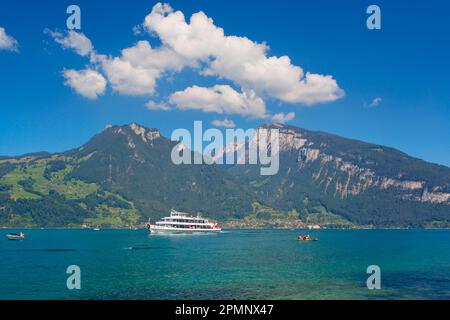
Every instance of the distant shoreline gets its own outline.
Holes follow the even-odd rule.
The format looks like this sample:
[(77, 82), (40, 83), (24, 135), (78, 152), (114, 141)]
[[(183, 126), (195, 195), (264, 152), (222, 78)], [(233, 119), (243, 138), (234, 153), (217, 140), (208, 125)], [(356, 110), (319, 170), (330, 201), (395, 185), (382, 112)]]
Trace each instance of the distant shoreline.
[[(367, 228), (363, 227), (347, 228), (334, 228), (326, 227), (318, 229), (300, 228), (273, 228), (267, 227), (241, 227), (239, 228), (223, 228), (223, 230), (271, 230), (300, 231), (309, 231), (309, 232), (329, 230), (355, 231), (366, 230), (450, 230), (450, 227), (435, 227), (437, 228), (429, 227), (377, 227)], [(71, 227), (7, 227), (1, 226), (0, 230), (87, 230), (96, 231), (95, 228)], [(137, 227), (133, 228), (125, 227), (100, 227), (99, 230), (128, 230), (133, 231), (148, 230), (144, 227)]]

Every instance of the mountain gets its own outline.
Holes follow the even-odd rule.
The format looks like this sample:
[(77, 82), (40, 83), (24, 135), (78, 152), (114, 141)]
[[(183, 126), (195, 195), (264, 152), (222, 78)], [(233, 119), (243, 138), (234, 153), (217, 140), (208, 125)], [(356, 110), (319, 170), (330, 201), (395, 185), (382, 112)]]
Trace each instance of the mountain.
[[(38, 153), (15, 157), (0, 157), (0, 226), (79, 226), (83, 224), (114, 227), (135, 226), (144, 222), (150, 216), (154, 219), (164, 216), (172, 208), (202, 214), (233, 226), (293, 226), (304, 223), (338, 226), (370, 225), (379, 226), (450, 227), (450, 169), (414, 158), (394, 149), (275, 123), (266, 124), (259, 128), (280, 129), (280, 171), (274, 176), (261, 176), (258, 165), (223, 166), (219, 165), (174, 165), (169, 154), (176, 143), (162, 136), (159, 131), (134, 124), (107, 127), (81, 147), (61, 153)], [(246, 146), (242, 143), (238, 143), (238, 149)], [(223, 153), (232, 151), (229, 146)]]
[(251, 197), (241, 190), (234, 178), (219, 166), (184, 165), (178, 166), (173, 164), (170, 157), (171, 150), (177, 144), (161, 136), (158, 130), (145, 128), (134, 123), (126, 126), (113, 126), (106, 128), (81, 147), (63, 153), (27, 155), (23, 157), (7, 158), (0, 160), (0, 225), (9, 226), (19, 225), (34, 226), (48, 226), (79, 225), (83, 224), (109, 226), (133, 226), (146, 221), (148, 216), (158, 218), (166, 215), (171, 208), (193, 212), (201, 212), (219, 220), (229, 217), (240, 219), (252, 207), (246, 204)]
[(448, 226), (450, 219), (450, 169), (444, 166), (433, 164), (411, 157), (406, 154), (392, 148), (340, 137), (322, 132), (317, 132), (274, 123), (262, 125), (262, 129), (280, 129), (280, 171), (275, 176), (260, 176), (258, 168), (247, 166), (236, 166), (231, 170), (235, 176), (245, 180), (258, 200), (281, 210), (298, 210), (301, 220), (319, 221), (323, 218), (342, 218), (357, 225), (394, 226)]
[(150, 214), (154, 217), (166, 216), (171, 207), (192, 212), (207, 212), (211, 217), (221, 219), (227, 217), (233, 217), (238, 218), (243, 216), (243, 210), (248, 210), (251, 206), (243, 206), (249, 196), (241, 191), (237, 181), (220, 166), (184, 165), (174, 165), (171, 160), (171, 152), (176, 143), (161, 136), (158, 130), (145, 128), (136, 124), (132, 124), (128, 126), (117, 126), (108, 128), (94, 137), (85, 145), (64, 155), (78, 159), (83, 159), (70, 174), (70, 178), (97, 184), (103, 188), (132, 200), (143, 214)]

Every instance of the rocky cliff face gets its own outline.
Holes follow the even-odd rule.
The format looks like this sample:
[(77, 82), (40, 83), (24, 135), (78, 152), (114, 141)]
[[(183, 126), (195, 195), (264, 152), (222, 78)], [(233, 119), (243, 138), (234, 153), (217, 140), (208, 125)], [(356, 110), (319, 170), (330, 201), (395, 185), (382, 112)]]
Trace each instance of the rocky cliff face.
[[(255, 136), (266, 138), (267, 132), (261, 129), (279, 129), (280, 173), (272, 177), (259, 177), (257, 170), (249, 166), (236, 166), (232, 170), (236, 176), (243, 177), (250, 183), (260, 200), (273, 206), (288, 209), (288, 205), (302, 211), (304, 199), (313, 199), (330, 211), (341, 215), (353, 221), (364, 223), (386, 223), (397, 218), (407, 220), (414, 224), (414, 220), (432, 220), (436, 219), (450, 220), (450, 169), (444, 166), (429, 163), (409, 156), (397, 150), (383, 146), (370, 144), (320, 132), (316, 132), (276, 123), (262, 125)], [(237, 147), (243, 148), (244, 144)]]
[[(425, 202), (450, 204), (450, 179), (447, 183), (437, 184), (425, 178), (415, 180), (402, 178), (407, 170), (414, 170), (411, 168), (399, 166), (393, 176), (387, 176), (377, 172), (380, 165), (376, 160), (367, 159), (360, 161), (367, 156), (362, 153), (354, 161), (346, 160), (337, 153), (331, 153), (328, 143), (315, 141), (313, 135), (305, 133), (301, 130), (272, 124), (268, 127), (278, 127), (280, 131), (280, 152), (297, 152), (302, 153), (304, 157), (299, 156), (297, 166), (298, 170), (318, 164), (311, 177), (320, 184), (327, 192), (330, 188), (344, 200), (349, 194), (358, 195), (371, 187), (383, 190), (391, 189), (398, 192), (398, 196), (404, 199)], [(383, 146), (373, 146), (372, 149), (379, 153), (386, 152)], [(442, 167), (429, 164), (425, 164), (443, 171), (447, 171)], [(412, 161), (421, 161), (415, 159)]]

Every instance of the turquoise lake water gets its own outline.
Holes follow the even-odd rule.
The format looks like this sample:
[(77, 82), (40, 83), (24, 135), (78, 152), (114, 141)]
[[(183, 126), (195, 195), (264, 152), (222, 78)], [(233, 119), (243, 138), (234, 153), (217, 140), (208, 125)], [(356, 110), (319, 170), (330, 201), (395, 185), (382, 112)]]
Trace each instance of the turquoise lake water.
[[(295, 240), (296, 235), (303, 232), (286, 230), (229, 230), (217, 235), (159, 236), (149, 236), (146, 230), (67, 230), (25, 230), (27, 238), (21, 241), (8, 241), (5, 235), (12, 230), (0, 230), (0, 299), (450, 299), (450, 230), (328, 230), (308, 231), (309, 235), (321, 238), (319, 242), (301, 242)], [(81, 290), (68, 290), (66, 286), (66, 268), (70, 265), (78, 265), (81, 269)], [(368, 290), (366, 286), (366, 268), (370, 265), (378, 265), (381, 269), (381, 290)]]

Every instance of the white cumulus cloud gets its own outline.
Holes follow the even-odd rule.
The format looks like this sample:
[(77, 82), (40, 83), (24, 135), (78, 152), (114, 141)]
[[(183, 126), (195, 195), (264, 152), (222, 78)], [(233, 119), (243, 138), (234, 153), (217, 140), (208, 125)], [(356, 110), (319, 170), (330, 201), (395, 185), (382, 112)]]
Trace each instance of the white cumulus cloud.
[(159, 110), (166, 111), (171, 109), (170, 106), (166, 103), (158, 103), (154, 101), (150, 101), (145, 104), (145, 107), (150, 110)]
[(381, 101), (382, 103), (382, 99), (381, 97), (377, 97), (375, 98), (367, 105), (365, 106), (370, 107), (375, 107), (379, 105), (380, 105)]
[(212, 87), (203, 87), (195, 86), (189, 87), (184, 90), (173, 93), (169, 98), (169, 102), (181, 109), (185, 110), (187, 109), (200, 110), (204, 112), (214, 112), (220, 114), (234, 114), (246, 117), (259, 118), (266, 118), (266, 109), (264, 101), (252, 91), (243, 92), (239, 93), (227, 85), (216, 85)]
[(97, 55), (95, 60), (99, 61), (114, 90), (122, 94), (135, 95), (151, 95), (155, 93), (156, 81), (165, 73), (171, 71), (179, 71), (184, 67), (185, 63), (184, 59), (168, 48), (163, 46), (153, 49), (148, 41), (139, 41), (133, 46), (122, 50), (120, 56), (114, 58)]
[(290, 112), (286, 114), (284, 113), (278, 113), (271, 116), (271, 119), (276, 122), (284, 123), (292, 120), (295, 118), (295, 114), (294, 112)]
[(137, 66), (135, 66), (128, 61), (118, 58), (107, 59), (102, 62), (103, 69), (114, 91), (124, 94), (133, 95), (139, 95), (154, 94), (155, 90), (157, 72), (154, 70), (150, 70)]
[(7, 34), (5, 28), (1, 27), (0, 28), (0, 50), (14, 51), (17, 52), (18, 50), (18, 44), (17, 40), (13, 38), (13, 37)]
[(226, 118), (224, 120), (220, 120), (216, 119), (211, 122), (214, 126), (228, 128), (235, 128), (236, 126), (233, 120), (230, 120)]
[(92, 43), (89, 38), (88, 38), (82, 33), (71, 30), (64, 34), (59, 32), (53, 32), (49, 30), (45, 30), (45, 32), (49, 33), (54, 39), (60, 45), (65, 48), (74, 50), (78, 54), (82, 56), (86, 56), (93, 53), (93, 47)]
[[(194, 13), (187, 21), (182, 11), (175, 11), (167, 4), (157, 3), (145, 18), (143, 24), (133, 29), (146, 31), (151, 35), (159, 38), (161, 44), (153, 48), (148, 40), (142, 40), (121, 51), (120, 55), (112, 56), (95, 52), (92, 43), (84, 34), (73, 31), (64, 34), (48, 31), (55, 40), (65, 48), (70, 48), (82, 56), (89, 56), (91, 68), (103, 73), (113, 91), (127, 95), (157, 95), (157, 80), (172, 78), (173, 74), (188, 68), (204, 76), (210, 76), (228, 81), (241, 90), (236, 91), (230, 85), (217, 85), (210, 87), (201, 87), (194, 85), (170, 95), (169, 102), (181, 109), (194, 109), (222, 114), (237, 114), (245, 117), (264, 118), (274, 117), (286, 122), (294, 118), (294, 113), (271, 115), (266, 111), (265, 98), (291, 103), (309, 105), (334, 101), (342, 97), (344, 93), (333, 76), (307, 72), (301, 67), (292, 63), (288, 56), (270, 56), (268, 44), (255, 42), (246, 37), (226, 35), (224, 29), (215, 25), (213, 20), (202, 12)], [(160, 106), (149, 104), (146, 108), (163, 110)]]
[(100, 95), (102, 95), (105, 91), (107, 83), (106, 79), (98, 72), (94, 70), (90, 69), (86, 69), (81, 71), (73, 70), (64, 70), (63, 75), (65, 79), (65, 84), (74, 89), (78, 93), (83, 96), (90, 99), (96, 99)]
[(158, 3), (153, 8), (151, 13), (145, 18), (144, 25), (148, 31), (158, 36), (164, 45), (172, 49), (181, 56), (193, 62), (202, 62), (206, 64), (206, 68), (201, 73), (205, 75), (212, 75), (232, 81), (246, 90), (253, 90), (260, 95), (267, 95), (282, 101), (309, 105), (317, 103), (334, 101), (342, 97), (344, 93), (332, 76), (309, 73), (305, 73), (301, 67), (292, 64), (288, 56), (277, 57), (268, 55), (269, 46), (252, 41), (246, 37), (232, 36), (227, 36), (222, 28), (216, 26), (211, 18), (202, 12), (193, 14), (188, 23), (181, 11), (174, 11), (169, 5)]

